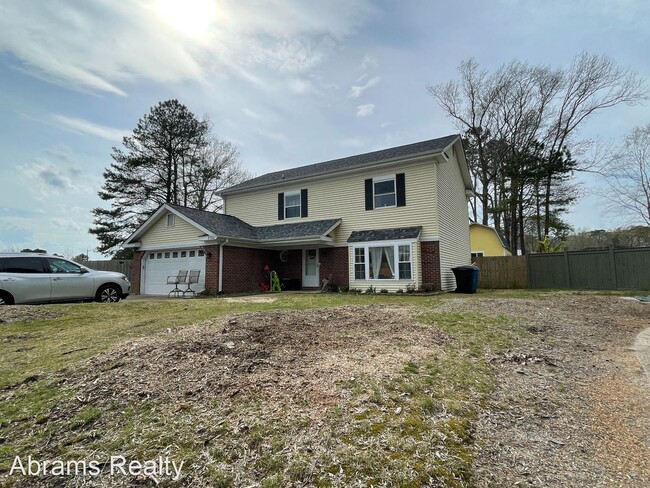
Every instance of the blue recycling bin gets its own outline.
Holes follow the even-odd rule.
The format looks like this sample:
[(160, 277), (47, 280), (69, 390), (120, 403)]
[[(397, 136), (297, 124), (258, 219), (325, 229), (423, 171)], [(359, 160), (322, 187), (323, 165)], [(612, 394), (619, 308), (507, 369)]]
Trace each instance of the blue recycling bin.
[(455, 290), (456, 293), (461, 293), (472, 294), (477, 292), (479, 277), (479, 269), (477, 266), (468, 265), (451, 268), (455, 276), (457, 286)]

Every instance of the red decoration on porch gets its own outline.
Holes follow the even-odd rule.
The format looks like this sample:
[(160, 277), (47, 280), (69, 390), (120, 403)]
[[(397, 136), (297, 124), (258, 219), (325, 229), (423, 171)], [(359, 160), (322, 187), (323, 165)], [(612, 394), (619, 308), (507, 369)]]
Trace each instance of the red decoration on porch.
[(271, 282), (270, 284), (271, 279), (270, 274), (270, 268), (268, 264), (263, 267), (262, 276), (262, 280), (259, 284), (260, 288), (263, 292), (269, 292), (271, 287)]

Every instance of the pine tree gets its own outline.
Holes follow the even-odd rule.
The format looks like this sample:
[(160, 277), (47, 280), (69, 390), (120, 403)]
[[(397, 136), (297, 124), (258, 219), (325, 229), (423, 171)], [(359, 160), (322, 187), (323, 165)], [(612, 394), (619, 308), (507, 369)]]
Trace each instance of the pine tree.
[(123, 149), (113, 148), (111, 165), (102, 173), (105, 179), (98, 196), (111, 204), (109, 208), (93, 208), (94, 226), (88, 231), (97, 237), (100, 243), (97, 250), (107, 255), (117, 250), (122, 242), (134, 231), (163, 203), (187, 205), (191, 183), (192, 166), (197, 164), (200, 153), (208, 145), (209, 127), (208, 122), (200, 120), (185, 106), (175, 100), (166, 100), (151, 108), (150, 112), (140, 119), (132, 134), (123, 139)]

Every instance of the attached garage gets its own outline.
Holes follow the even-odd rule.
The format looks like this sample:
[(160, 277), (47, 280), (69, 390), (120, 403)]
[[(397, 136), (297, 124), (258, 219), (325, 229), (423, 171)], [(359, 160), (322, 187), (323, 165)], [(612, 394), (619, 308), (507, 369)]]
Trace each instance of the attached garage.
[[(147, 252), (142, 261), (142, 288), (140, 293), (150, 295), (167, 295), (174, 286), (166, 283), (169, 276), (176, 276), (180, 270), (200, 270), (199, 283), (192, 285), (192, 289), (197, 293), (205, 289), (205, 257), (204, 252), (200, 249), (189, 249), (160, 250), (152, 251)], [(186, 289), (187, 285), (179, 285), (179, 288)]]

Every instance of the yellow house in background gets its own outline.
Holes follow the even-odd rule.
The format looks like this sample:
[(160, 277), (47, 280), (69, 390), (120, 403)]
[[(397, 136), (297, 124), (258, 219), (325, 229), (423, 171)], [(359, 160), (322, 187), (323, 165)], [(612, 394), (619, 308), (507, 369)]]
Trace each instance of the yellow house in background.
[(472, 259), (482, 256), (511, 256), (512, 254), (505, 241), (497, 232), (494, 228), (476, 223), (470, 223), (470, 246)]

